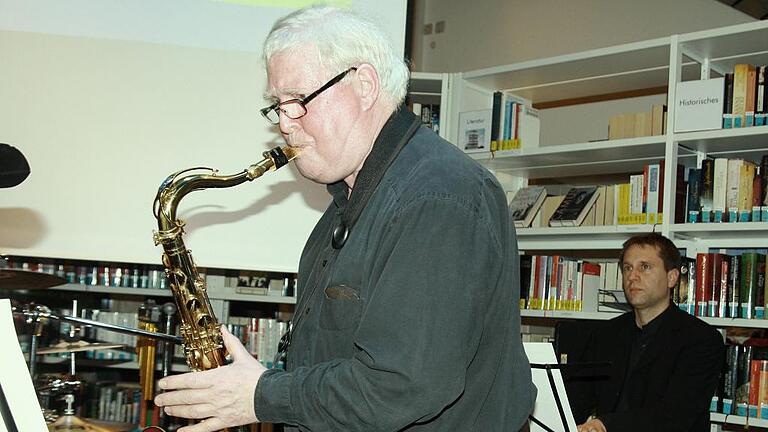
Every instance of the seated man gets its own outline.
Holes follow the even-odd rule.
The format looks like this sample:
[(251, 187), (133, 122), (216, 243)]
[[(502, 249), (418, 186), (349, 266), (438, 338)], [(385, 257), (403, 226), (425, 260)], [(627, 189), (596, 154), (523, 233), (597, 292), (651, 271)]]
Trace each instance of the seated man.
[(679, 277), (680, 254), (674, 244), (668, 238), (656, 233), (633, 236), (624, 243), (619, 262), (623, 278), (623, 289), (633, 310), (604, 323), (593, 334), (588, 352), (579, 360), (597, 362), (610, 361), (607, 379), (583, 382), (567, 387), (579, 432), (674, 431), (710, 431), (708, 408), (718, 382), (718, 377), (724, 358), (724, 345), (722, 337), (716, 330), (701, 320), (682, 311), (670, 301), (670, 291), (676, 284)]

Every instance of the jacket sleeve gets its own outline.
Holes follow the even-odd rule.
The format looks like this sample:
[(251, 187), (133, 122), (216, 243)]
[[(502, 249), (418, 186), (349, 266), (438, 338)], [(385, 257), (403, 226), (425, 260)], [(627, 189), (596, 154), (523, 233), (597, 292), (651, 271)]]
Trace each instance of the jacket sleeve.
[(261, 421), (277, 421), (298, 425), (302, 430), (395, 431), (415, 422), (426, 421), (436, 416), (462, 394), (467, 366), (472, 360), (481, 336), (483, 311), (490, 299), (504, 259), (497, 229), (483, 211), (459, 200), (433, 194), (406, 204), (389, 225), (377, 247), (372, 293), (354, 337), (356, 351), (353, 358), (336, 360), (288, 372), (268, 371), (259, 381), (255, 395), (256, 414)]
[(711, 329), (686, 332), (685, 339), (678, 342), (684, 344), (673, 370), (669, 375), (670, 379), (665, 393), (657, 395), (647, 395), (647, 399), (656, 401), (638, 409), (602, 415), (600, 417), (609, 432), (631, 431), (684, 431), (691, 430), (704, 413), (708, 412), (709, 405), (716, 388), (724, 357), (724, 344), (719, 334)]

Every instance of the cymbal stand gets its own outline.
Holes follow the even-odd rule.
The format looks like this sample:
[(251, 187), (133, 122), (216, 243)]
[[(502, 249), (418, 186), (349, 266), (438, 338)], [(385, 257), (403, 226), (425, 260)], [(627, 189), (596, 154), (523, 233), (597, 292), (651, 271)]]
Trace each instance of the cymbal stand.
[(26, 323), (33, 325), (30, 345), (29, 360), (29, 369), (31, 378), (34, 382), (36, 375), (37, 352), (38, 348), (38, 339), (42, 334), (43, 327), (47, 320), (46, 315), (50, 313), (50, 311), (47, 307), (40, 305), (33, 305), (30, 311), (25, 311)]
[[(76, 352), (70, 352), (70, 375), (74, 378), (76, 371)], [(80, 328), (74, 324), (70, 324), (68, 334), (70, 340), (75, 340), (76, 336), (80, 332)], [(72, 312), (72, 316), (78, 316), (78, 300), (74, 298), (73, 303)]]
[[(162, 371), (162, 376), (165, 377), (170, 376), (174, 350), (174, 346), (171, 342), (165, 341), (163, 348)], [(168, 334), (174, 335), (174, 316), (177, 311), (176, 305), (172, 302), (168, 302), (162, 305), (163, 312), (165, 315), (165, 326), (164, 331)], [(165, 414), (164, 410), (160, 409), (158, 423), (161, 427), (166, 428), (169, 426), (170, 420)]]

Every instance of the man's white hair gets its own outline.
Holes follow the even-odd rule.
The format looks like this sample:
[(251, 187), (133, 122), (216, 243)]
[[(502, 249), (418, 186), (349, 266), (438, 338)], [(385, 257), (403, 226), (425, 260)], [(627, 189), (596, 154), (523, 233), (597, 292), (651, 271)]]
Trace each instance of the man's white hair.
[(263, 55), (266, 66), (273, 55), (282, 52), (289, 52), (312, 45), (318, 50), (320, 64), (332, 75), (363, 63), (371, 64), (378, 73), (381, 91), (393, 109), (404, 101), (408, 87), (409, 71), (401, 55), (395, 52), (388, 37), (378, 25), (349, 10), (323, 5), (300, 9), (278, 20), (271, 30), (264, 43)]

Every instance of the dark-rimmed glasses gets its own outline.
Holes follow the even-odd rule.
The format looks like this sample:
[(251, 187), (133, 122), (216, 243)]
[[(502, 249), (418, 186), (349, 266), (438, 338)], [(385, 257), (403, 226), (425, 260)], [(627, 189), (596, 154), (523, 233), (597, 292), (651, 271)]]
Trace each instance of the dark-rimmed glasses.
[(291, 119), (298, 119), (306, 115), (307, 111), (306, 105), (321, 93), (334, 85), (343, 79), (349, 72), (357, 70), (356, 66), (350, 68), (335, 76), (325, 84), (315, 91), (308, 95), (302, 98), (295, 98), (276, 103), (260, 110), (261, 115), (272, 124), (276, 125), (280, 122), (279, 114), (282, 113)]

